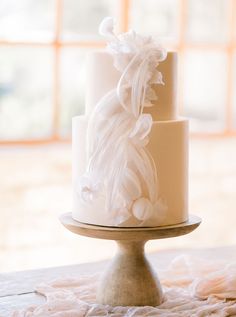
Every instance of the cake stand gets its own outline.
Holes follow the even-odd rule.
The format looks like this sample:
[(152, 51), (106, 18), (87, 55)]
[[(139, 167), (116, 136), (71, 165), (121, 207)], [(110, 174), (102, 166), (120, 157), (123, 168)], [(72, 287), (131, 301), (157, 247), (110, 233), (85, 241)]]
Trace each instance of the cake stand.
[(145, 256), (144, 249), (144, 245), (148, 240), (175, 237), (187, 234), (197, 228), (201, 224), (201, 219), (191, 214), (188, 221), (176, 225), (150, 228), (144, 227), (127, 228), (109, 227), (85, 224), (72, 220), (72, 213), (65, 213), (60, 218), (61, 223), (69, 230), (73, 233), (89, 237), (116, 241), (118, 246), (117, 254), (101, 277), (97, 290), (97, 302), (101, 304), (107, 304), (113, 306), (158, 306), (162, 301), (162, 289), (160, 283), (156, 274)]

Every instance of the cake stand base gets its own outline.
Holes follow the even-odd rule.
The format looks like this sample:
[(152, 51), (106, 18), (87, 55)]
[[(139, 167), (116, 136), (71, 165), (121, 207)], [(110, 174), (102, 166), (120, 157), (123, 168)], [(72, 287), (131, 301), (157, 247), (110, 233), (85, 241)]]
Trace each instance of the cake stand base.
[(65, 213), (60, 218), (61, 223), (69, 230), (76, 234), (96, 238), (114, 240), (117, 242), (118, 248), (116, 255), (106, 270), (102, 275), (97, 290), (97, 302), (101, 304), (107, 304), (113, 306), (157, 306), (161, 304), (163, 298), (161, 285), (156, 274), (145, 256), (144, 250), (144, 246), (147, 241), (153, 239), (159, 239), (179, 236), (190, 233), (200, 225), (201, 219), (196, 216), (190, 215), (189, 220), (180, 224), (169, 226), (149, 228), (129, 228), (107, 227), (84, 224), (73, 220), (71, 213)]

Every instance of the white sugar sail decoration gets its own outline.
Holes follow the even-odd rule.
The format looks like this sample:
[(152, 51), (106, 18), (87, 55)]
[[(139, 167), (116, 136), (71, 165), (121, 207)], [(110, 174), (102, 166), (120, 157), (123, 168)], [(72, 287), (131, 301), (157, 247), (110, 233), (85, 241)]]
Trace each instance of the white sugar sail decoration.
[(162, 203), (158, 193), (158, 182), (156, 166), (152, 157), (146, 147), (149, 141), (149, 136), (152, 126), (152, 115), (144, 113), (144, 108), (152, 106), (152, 101), (158, 99), (151, 85), (156, 84), (163, 84), (161, 73), (157, 69), (158, 64), (166, 58), (166, 51), (150, 37), (141, 36), (132, 31), (115, 36), (114, 31), (114, 22), (112, 18), (108, 17), (101, 22), (99, 29), (100, 34), (108, 39), (107, 49), (113, 57), (115, 67), (121, 74), (117, 87), (110, 91), (99, 101), (90, 117), (87, 136), (88, 152), (88, 162), (86, 175), (81, 178), (80, 187), (81, 198), (88, 202), (98, 195), (106, 196), (106, 210), (116, 221), (117, 226), (131, 217), (136, 218), (140, 223), (152, 217), (153, 212), (158, 213), (162, 216), (167, 207)]

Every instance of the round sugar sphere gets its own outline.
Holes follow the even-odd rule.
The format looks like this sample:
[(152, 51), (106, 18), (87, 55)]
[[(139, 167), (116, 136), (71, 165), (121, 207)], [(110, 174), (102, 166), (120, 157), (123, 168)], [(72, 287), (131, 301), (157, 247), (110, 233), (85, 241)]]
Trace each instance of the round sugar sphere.
[(153, 206), (150, 201), (146, 198), (139, 198), (133, 203), (132, 210), (134, 216), (138, 219), (143, 221), (149, 219), (151, 216), (153, 212)]

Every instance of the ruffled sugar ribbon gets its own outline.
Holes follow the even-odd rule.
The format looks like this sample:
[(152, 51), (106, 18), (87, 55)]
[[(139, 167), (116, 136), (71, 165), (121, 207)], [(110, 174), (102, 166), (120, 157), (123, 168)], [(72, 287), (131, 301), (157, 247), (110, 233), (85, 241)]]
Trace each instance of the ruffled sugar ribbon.
[(99, 193), (95, 184), (101, 184), (100, 195), (105, 198), (106, 208), (112, 221), (119, 224), (125, 221), (133, 215), (140, 221), (140, 225), (155, 212), (159, 210), (161, 214), (167, 208), (158, 198), (158, 183), (156, 165), (146, 146), (149, 141), (149, 136), (152, 126), (152, 118), (150, 114), (144, 114), (143, 110), (146, 105), (147, 96), (153, 97), (151, 86), (153, 82), (163, 84), (161, 74), (155, 69), (159, 61), (163, 60), (166, 55), (160, 48), (156, 46), (151, 38), (141, 37), (133, 31), (116, 36), (113, 31), (113, 19), (107, 18), (100, 24), (100, 33), (110, 39), (108, 47), (114, 61), (114, 66), (122, 73), (116, 89), (110, 91), (99, 101), (90, 117), (87, 131), (88, 158), (87, 171), (80, 181), (79, 189), (81, 198), (87, 202), (91, 202)]
[[(146, 89), (147, 81), (146, 77), (147, 71), (147, 65), (148, 67), (150, 53), (147, 52), (144, 59), (137, 69), (136, 73), (133, 78), (131, 88), (131, 110), (123, 100), (124, 91), (124, 87), (126, 86), (125, 80), (126, 82), (125, 78), (127, 74), (130, 70), (137, 59), (140, 55), (140, 53), (137, 53), (132, 59), (122, 74), (117, 86), (117, 94), (119, 98), (119, 100), (124, 109), (128, 112), (132, 112), (132, 113), (136, 118), (143, 113), (145, 96), (146, 94)], [(143, 51), (142, 54), (144, 53)]]

